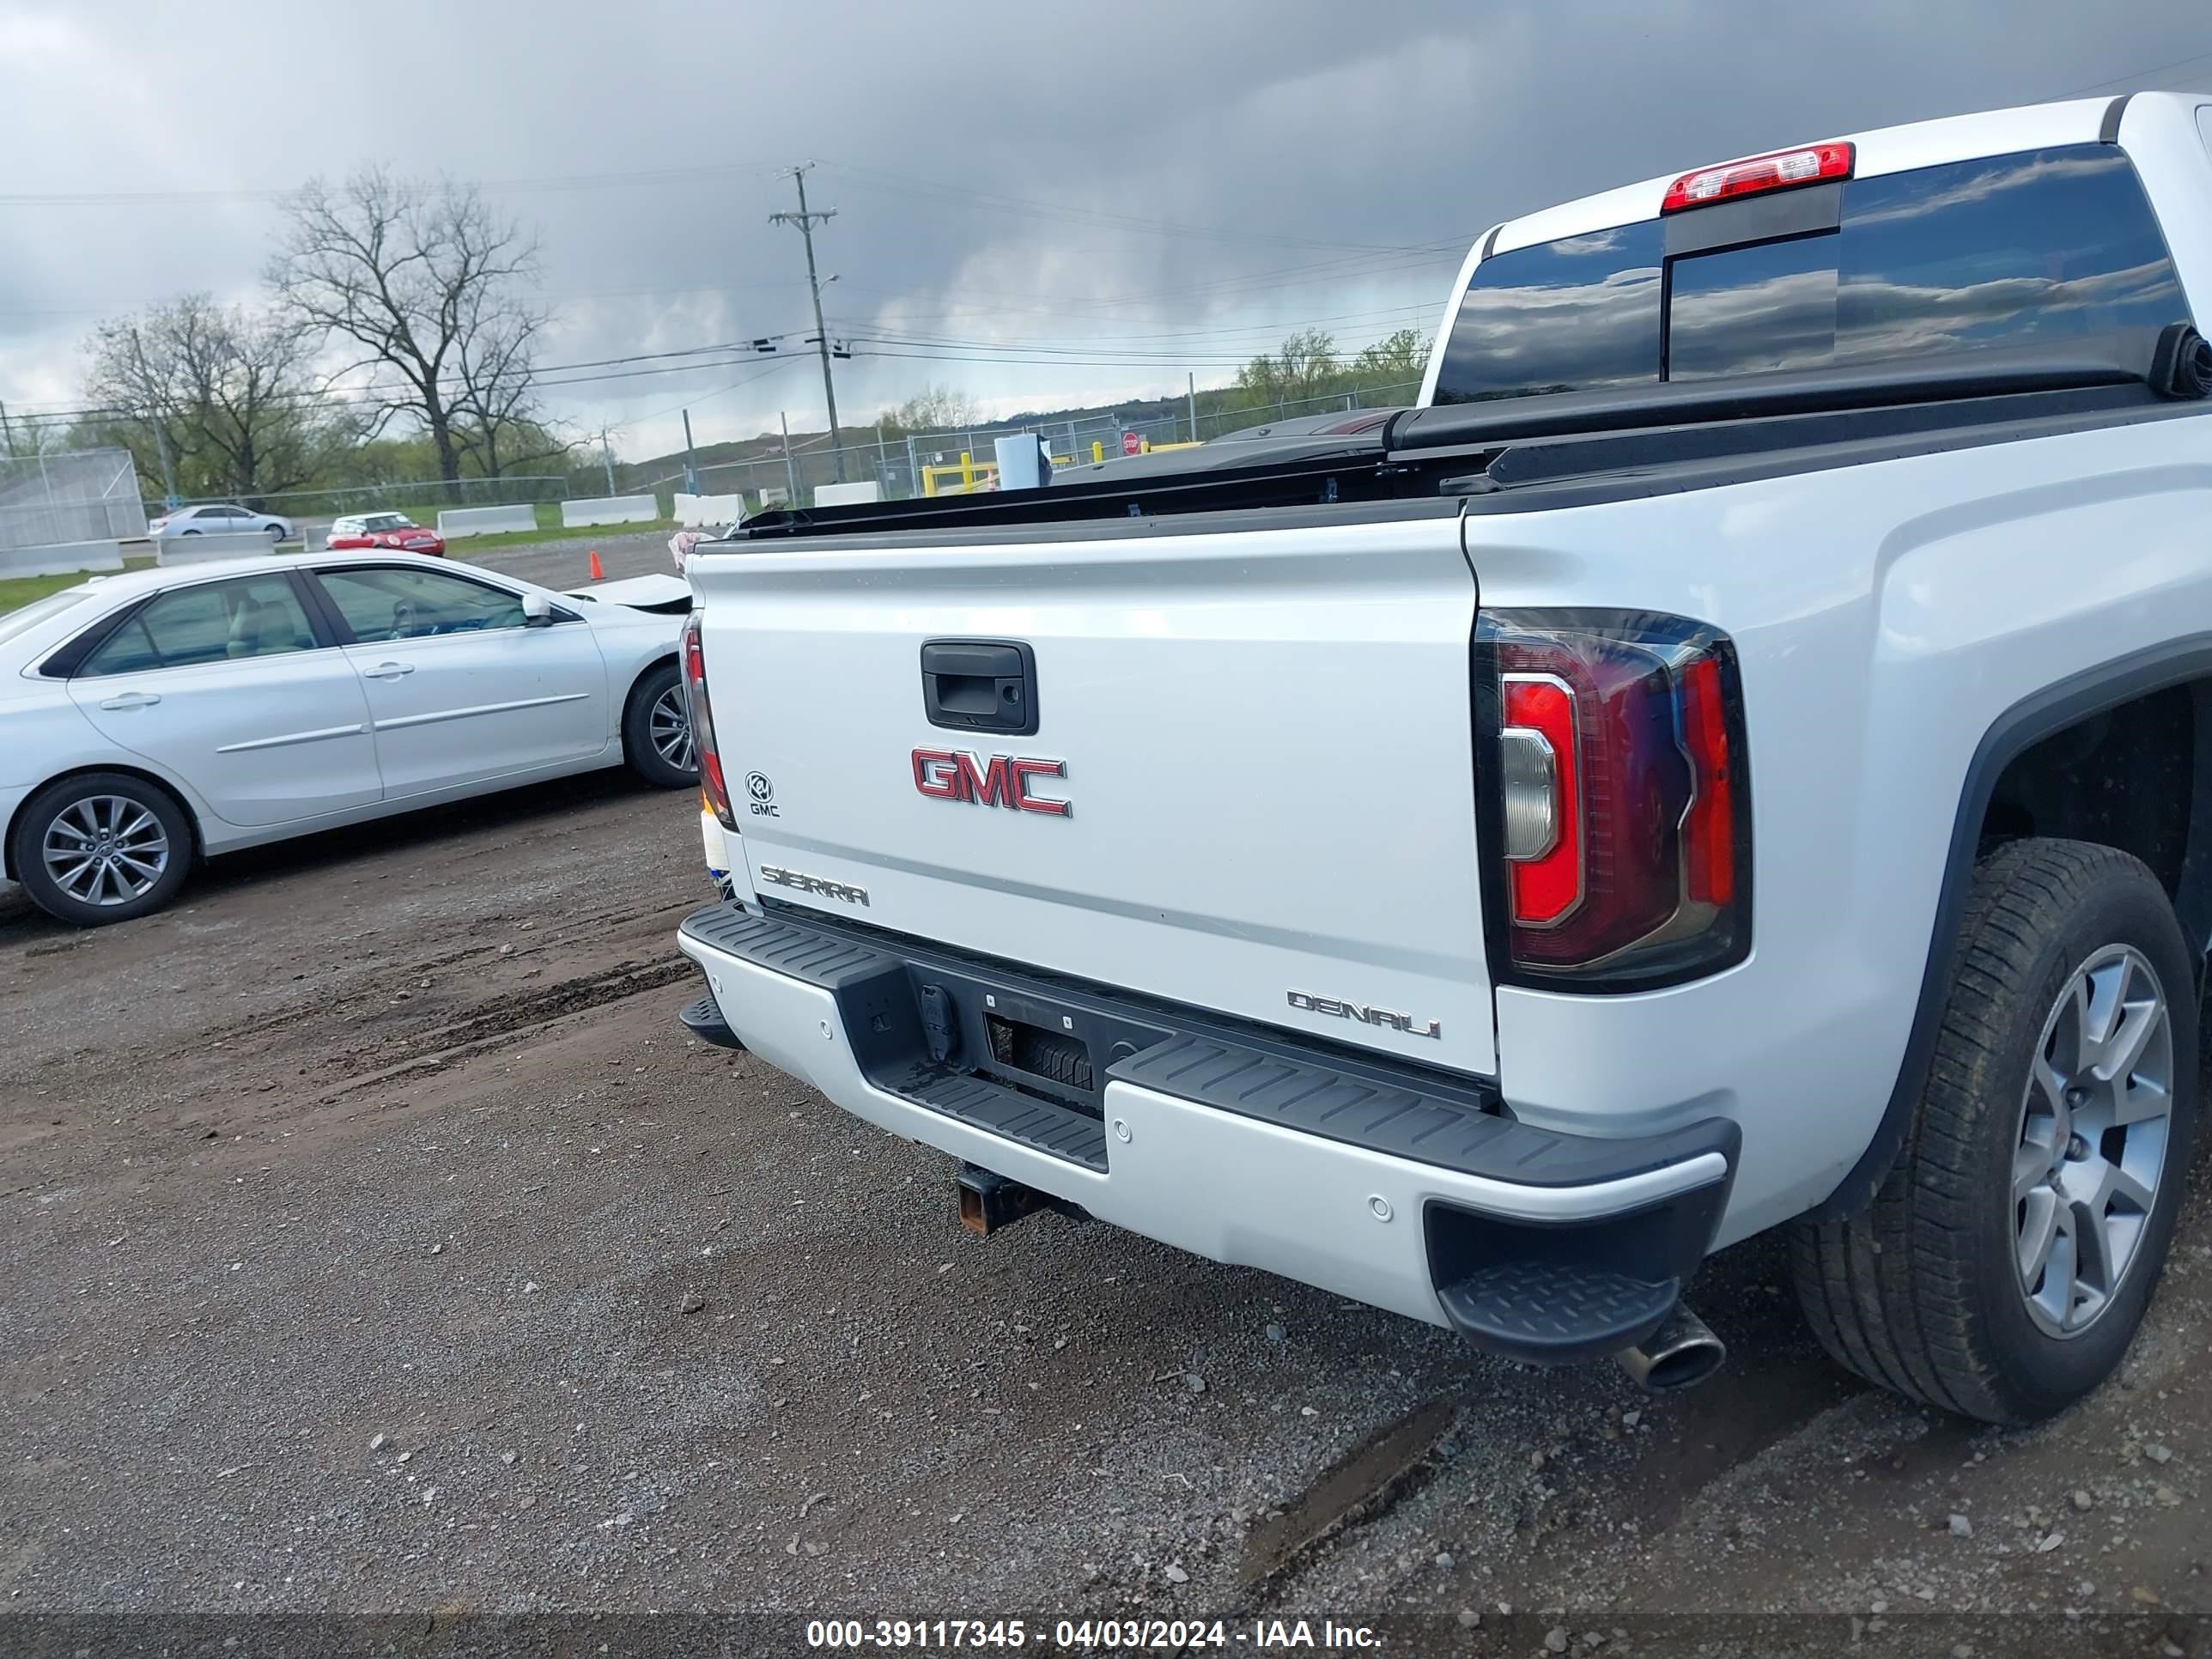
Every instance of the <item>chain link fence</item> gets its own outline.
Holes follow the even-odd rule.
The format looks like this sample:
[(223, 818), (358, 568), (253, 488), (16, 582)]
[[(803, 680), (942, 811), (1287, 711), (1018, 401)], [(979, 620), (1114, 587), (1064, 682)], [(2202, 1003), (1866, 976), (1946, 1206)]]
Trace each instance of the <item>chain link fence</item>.
[(129, 451), (117, 447), (0, 459), (0, 550), (140, 538), (146, 534), (146, 517), (132, 459)]
[[(472, 506), (532, 504), (562, 501), (574, 494), (566, 475), (507, 475), (498, 477), (380, 482), (334, 489), (276, 491), (244, 498), (234, 496), (191, 496), (180, 498), (179, 506), (237, 501), (276, 516), (311, 522), (368, 511), (400, 511), (430, 523), (439, 509)], [(149, 503), (157, 515), (164, 510), (156, 503)]]
[[(788, 454), (773, 449), (750, 459), (699, 466), (697, 494), (742, 494), (757, 501), (809, 501), (815, 488), (842, 477), (848, 480), (874, 480), (888, 500), (923, 495), (933, 477), (940, 490), (954, 470), (981, 474), (995, 467), (995, 440), (1029, 433), (1043, 437), (1060, 466), (1084, 465), (1124, 453), (1127, 433), (1143, 447), (1202, 441), (1274, 420), (1411, 403), (1419, 382), (1413, 382), (1236, 408), (1198, 410), (1194, 424), (1188, 405), (1139, 417), (1109, 414), (1066, 421), (1005, 423), (852, 442), (833, 450), (823, 434), (792, 443)], [(684, 487), (680, 474), (648, 481), (643, 486), (662, 493)]]

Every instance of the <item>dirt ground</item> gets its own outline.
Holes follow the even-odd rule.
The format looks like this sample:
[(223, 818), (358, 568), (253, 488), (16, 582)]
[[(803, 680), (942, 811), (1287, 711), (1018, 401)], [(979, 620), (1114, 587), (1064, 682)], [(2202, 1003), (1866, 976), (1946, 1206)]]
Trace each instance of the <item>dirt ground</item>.
[[(1850, 1382), (1812, 1347), (1770, 1241), (1710, 1262), (1693, 1297), (1734, 1357), (1703, 1389), (1651, 1401), (1613, 1367), (1544, 1374), (1473, 1357), (1445, 1333), (1052, 1214), (981, 1241), (957, 1227), (949, 1160), (878, 1133), (754, 1060), (697, 1044), (675, 1022), (696, 980), (672, 944), (678, 921), (707, 900), (692, 803), (607, 775), (234, 857), (210, 866), (170, 913), (79, 933), (0, 896), (0, 1603), (11, 1616), (96, 1612), (509, 1613), (771, 1609), (811, 1617), (1219, 1618), (1245, 1646), (1274, 1618), (1379, 1626), (1402, 1652), (1929, 1652), (2211, 1653), (2212, 1241), (2203, 1168), (2149, 1329), (2120, 1381), (2056, 1424), (2020, 1434), (1965, 1428)], [(501, 559), (564, 586), (581, 579), (580, 549)], [(660, 541), (610, 542), (609, 574), (668, 568)]]

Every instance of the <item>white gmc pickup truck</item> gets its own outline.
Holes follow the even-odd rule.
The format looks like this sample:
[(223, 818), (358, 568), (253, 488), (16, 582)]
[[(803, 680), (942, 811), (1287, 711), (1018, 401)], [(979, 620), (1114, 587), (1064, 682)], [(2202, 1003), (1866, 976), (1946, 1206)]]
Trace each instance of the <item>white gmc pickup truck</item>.
[(2105, 1378), (2142, 1322), (2175, 1226), (2197, 1113), (2199, 995), (2212, 923), (2212, 97), (2158, 93), (1936, 120), (1672, 173), (1501, 224), (1479, 238), (1450, 295), (1418, 407), (1014, 492), (766, 514), (696, 550), (686, 657), (712, 836), (732, 896), (682, 926), (708, 988), (685, 1023), (808, 1081), (842, 1109), (959, 1160), (962, 1214), (980, 1232), (1048, 1205), (1455, 1329), (1480, 1348), (1536, 1363), (1617, 1355), (1654, 1389), (1694, 1382), (1722, 1358), (1683, 1293), (1707, 1253), (1787, 1224), (1804, 1310), (1829, 1352), (1861, 1376), (1948, 1410), (2000, 1422), (2047, 1416)]

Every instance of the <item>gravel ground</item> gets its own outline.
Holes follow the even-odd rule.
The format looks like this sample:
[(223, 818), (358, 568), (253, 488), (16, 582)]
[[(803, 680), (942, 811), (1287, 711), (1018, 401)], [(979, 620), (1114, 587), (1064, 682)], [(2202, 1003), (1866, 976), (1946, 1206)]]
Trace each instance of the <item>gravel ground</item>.
[[(1053, 1214), (980, 1241), (957, 1227), (949, 1161), (862, 1125), (763, 1064), (694, 1042), (674, 1021), (695, 982), (671, 935), (705, 892), (690, 804), (605, 775), (221, 860), (165, 915), (76, 934), (0, 896), (0, 1263), (1, 1601), (11, 1614), (105, 1611), (505, 1613), (743, 1608), (866, 1618), (975, 1613), (1234, 1619), (1380, 1621), (1400, 1651), (1802, 1651), (2207, 1652), (2212, 1237), (2200, 1181), (2148, 1332), (2122, 1381), (2057, 1423), (2022, 1434), (1963, 1428), (1850, 1382), (1811, 1347), (1771, 1243), (1753, 1242), (1710, 1263), (1695, 1297), (1735, 1358), (1692, 1395), (1648, 1401), (1613, 1368), (1542, 1374), (1471, 1357), (1444, 1333)], [(515, 573), (570, 586), (583, 549), (502, 553)], [(663, 538), (600, 543), (610, 576), (668, 567)]]

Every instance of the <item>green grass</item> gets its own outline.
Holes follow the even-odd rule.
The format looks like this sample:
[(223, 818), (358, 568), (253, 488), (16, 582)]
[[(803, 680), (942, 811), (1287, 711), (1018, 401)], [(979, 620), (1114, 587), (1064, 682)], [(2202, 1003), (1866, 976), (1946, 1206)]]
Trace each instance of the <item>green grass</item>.
[(679, 527), (674, 520), (661, 520), (627, 524), (573, 528), (559, 524), (557, 504), (552, 509), (554, 523), (545, 524), (546, 512), (540, 508), (540, 528), (532, 531), (519, 531), (447, 538), (447, 552), (452, 556), (465, 560), (477, 552), (534, 544), (550, 541), (606, 539), (622, 536), (648, 533), (670, 534)]
[[(0, 614), (4, 614), (47, 595), (79, 584), (99, 573), (80, 572), (52, 575), (0, 579)], [(151, 558), (126, 560), (128, 568), (143, 568), (152, 563)]]

